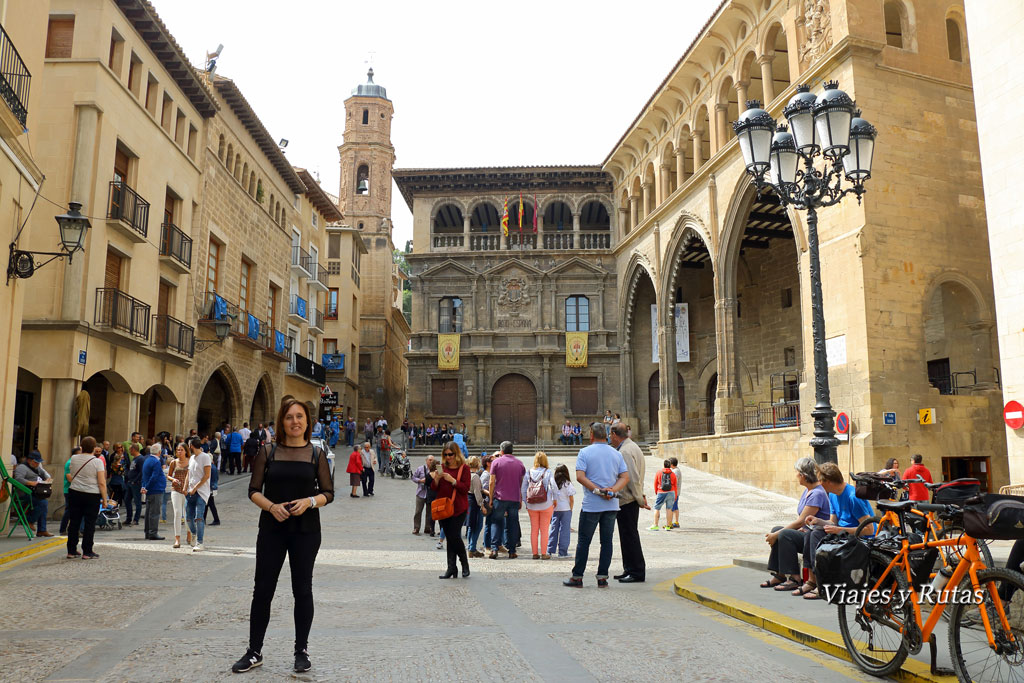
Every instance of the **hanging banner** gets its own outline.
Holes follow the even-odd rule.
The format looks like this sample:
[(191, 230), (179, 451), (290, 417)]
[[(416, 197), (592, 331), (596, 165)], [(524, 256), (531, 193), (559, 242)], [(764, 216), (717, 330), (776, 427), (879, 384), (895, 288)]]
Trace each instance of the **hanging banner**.
[(566, 367), (587, 367), (588, 355), (588, 332), (566, 332)]
[(460, 334), (438, 334), (438, 369), (443, 370), (459, 370), (460, 343)]
[[(690, 362), (688, 311), (688, 303), (675, 304), (676, 350), (676, 363)], [(657, 305), (651, 304), (652, 346), (652, 363), (659, 364), (658, 321)]]

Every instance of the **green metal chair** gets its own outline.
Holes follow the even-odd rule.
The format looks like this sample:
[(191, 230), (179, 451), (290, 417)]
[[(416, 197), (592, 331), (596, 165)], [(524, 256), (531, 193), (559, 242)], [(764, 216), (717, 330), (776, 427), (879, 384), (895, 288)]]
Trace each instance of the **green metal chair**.
[[(31, 489), (13, 478), (7, 471), (2, 459), (0, 459), (0, 490), (6, 491), (20, 523), (11, 527), (8, 537), (12, 535), (19, 525), (25, 530), (28, 539), (34, 538), (35, 534), (29, 526), (26, 513), (33, 506)], [(28, 509), (24, 506), (19, 492), (27, 495), (29, 500)]]

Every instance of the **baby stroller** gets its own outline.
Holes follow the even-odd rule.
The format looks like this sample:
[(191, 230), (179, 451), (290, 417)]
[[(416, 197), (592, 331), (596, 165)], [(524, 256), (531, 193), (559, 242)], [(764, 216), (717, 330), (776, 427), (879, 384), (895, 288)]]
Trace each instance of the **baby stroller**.
[(387, 466), (386, 473), (393, 478), (397, 476), (407, 480), (411, 474), (411, 465), (404, 451), (394, 448), (391, 452), (389, 462)]
[(112, 501), (107, 507), (101, 506), (96, 521), (96, 529), (103, 530), (122, 529), (122, 523), (119, 505)]

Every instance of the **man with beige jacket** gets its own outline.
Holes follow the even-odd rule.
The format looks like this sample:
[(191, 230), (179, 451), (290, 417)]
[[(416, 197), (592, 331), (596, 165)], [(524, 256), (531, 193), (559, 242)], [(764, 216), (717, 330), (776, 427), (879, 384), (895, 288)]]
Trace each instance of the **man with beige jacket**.
[(623, 573), (613, 577), (621, 583), (645, 582), (646, 564), (641, 545), (638, 526), (639, 508), (650, 509), (643, 491), (643, 484), (645, 477), (645, 465), (643, 453), (640, 448), (630, 437), (627, 424), (620, 422), (612, 426), (610, 433), (610, 441), (612, 446), (619, 450), (627, 466), (629, 477), (629, 484), (620, 492), (619, 499), (620, 506), (617, 516), (617, 523), (623, 567)]

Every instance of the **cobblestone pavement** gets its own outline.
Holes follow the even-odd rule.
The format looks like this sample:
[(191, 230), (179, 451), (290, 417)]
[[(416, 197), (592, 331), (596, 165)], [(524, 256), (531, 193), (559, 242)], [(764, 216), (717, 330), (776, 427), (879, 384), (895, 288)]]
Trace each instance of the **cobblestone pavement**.
[[(594, 583), (597, 543), (583, 591), (560, 586), (572, 563), (565, 560), (532, 561), (528, 547), (518, 560), (472, 560), (470, 580), (437, 581), (446, 561), (432, 538), (411, 536), (412, 482), (378, 478), (376, 497), (351, 499), (343, 488), (336, 502), (323, 511), (324, 538), (314, 577), (316, 613), (309, 647), (314, 669), (304, 675), (291, 673), (293, 627), (287, 562), (282, 573), (261, 668), (244, 675), (250, 680), (436, 681), (459, 680), (514, 681), (640, 680), (767, 681), (867, 680), (851, 666), (747, 626), (673, 595), (669, 580), (686, 570), (729, 563), (733, 557), (762, 554), (764, 528), (793, 515), (794, 500), (684, 468), (682, 530), (646, 532), (654, 513), (643, 511), (640, 522), (648, 566), (648, 583), (598, 590)], [(0, 681), (235, 681), (229, 665), (245, 652), (252, 581), (257, 513), (245, 497), (247, 477), (222, 476), (218, 505), (224, 524), (207, 528), (206, 553), (171, 548), (171, 525), (163, 525), (164, 542), (144, 542), (140, 528), (97, 533), (99, 561), (65, 560), (62, 549), (1, 570)], [(612, 569), (620, 568), (617, 546)]]

